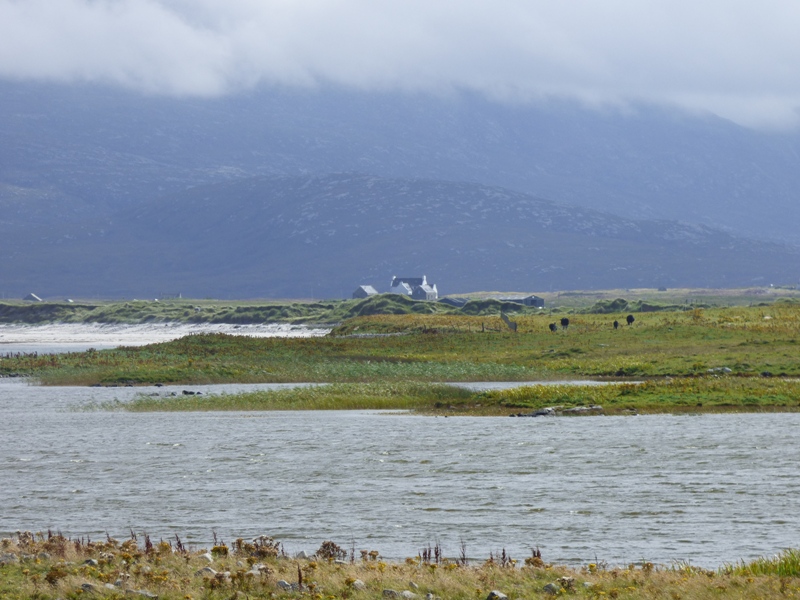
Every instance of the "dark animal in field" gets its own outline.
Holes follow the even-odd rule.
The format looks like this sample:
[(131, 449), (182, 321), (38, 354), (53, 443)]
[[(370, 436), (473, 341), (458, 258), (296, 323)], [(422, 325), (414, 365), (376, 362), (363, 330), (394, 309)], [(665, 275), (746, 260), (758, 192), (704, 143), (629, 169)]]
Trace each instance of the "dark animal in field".
[(563, 318), (562, 318), (560, 322), (562, 327), (562, 329), (566, 330), (568, 328), (569, 324), (569, 319), (565, 317)]
[(618, 329), (619, 325), (619, 322), (616, 320), (614, 320), (613, 325), (613, 327), (615, 330)]
[(557, 331), (557, 327), (556, 323), (550, 323), (549, 326), (549, 328), (551, 332), (555, 332)]
[(626, 321), (629, 326), (632, 325), (635, 320), (634, 316), (629, 314), (626, 318)]

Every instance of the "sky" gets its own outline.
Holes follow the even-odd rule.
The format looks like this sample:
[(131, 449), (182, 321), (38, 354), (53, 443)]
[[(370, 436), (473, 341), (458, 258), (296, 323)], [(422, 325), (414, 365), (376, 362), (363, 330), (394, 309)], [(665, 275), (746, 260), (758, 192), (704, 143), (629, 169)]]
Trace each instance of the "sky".
[(627, 105), (644, 102), (713, 113), (749, 127), (783, 130), (798, 127), (800, 119), (800, 4), (797, 0), (446, 0), (0, 0), (0, 79), (108, 83), (155, 95), (208, 96), (237, 93), (260, 84), (319, 88), (330, 84), (356, 89), (447, 94), (467, 89), (501, 102), (533, 102), (548, 98), (573, 98), (591, 105)]

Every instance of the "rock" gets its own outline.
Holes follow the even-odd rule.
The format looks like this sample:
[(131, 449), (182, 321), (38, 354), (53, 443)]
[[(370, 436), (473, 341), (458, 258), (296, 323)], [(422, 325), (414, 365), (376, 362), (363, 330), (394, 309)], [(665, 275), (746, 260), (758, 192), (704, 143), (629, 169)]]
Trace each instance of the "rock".
[(214, 559), (210, 552), (206, 552), (205, 554), (201, 555), (201, 558), (205, 558), (209, 563), (212, 563)]
[(309, 555), (304, 551), (302, 550), (296, 554), (296, 558), (301, 559), (305, 559), (309, 558)]
[(593, 405), (589, 406), (582, 406), (574, 407), (562, 410), (561, 413), (567, 415), (571, 414), (575, 414), (598, 413), (603, 412), (603, 407), (599, 405)]
[(487, 597), (486, 600), (508, 600), (508, 599), (507, 595), (497, 590), (492, 590)]
[(107, 589), (114, 590), (116, 589), (115, 585), (110, 583), (107, 583), (103, 586)]
[(99, 562), (97, 560), (93, 559), (89, 559), (83, 562), (84, 565), (93, 566), (98, 566), (99, 564)]
[(429, 593), (426, 594), (426, 600), (441, 600), (441, 598), (429, 592)]
[(42, 560), (48, 560), (52, 557), (51, 556), (49, 553), (45, 552), (40, 552), (36, 557)]
[(212, 577), (215, 577), (217, 573), (215, 570), (210, 567), (204, 567), (204, 568), (197, 571), (196, 571), (195, 575), (197, 576), (201, 576), (208, 575)]
[(338, 559), (334, 561), (334, 564), (339, 565), (347, 565), (348, 563), (347, 561)]
[(10, 564), (18, 562), (19, 558), (15, 555), (10, 553), (5, 553), (7, 554), (0, 555), (0, 565), (5, 564)]
[(382, 592), (383, 597), (388, 598), (399, 598), (400, 596), (400, 592), (390, 589), (384, 589)]
[(97, 591), (97, 587), (94, 585), (90, 583), (85, 583), (81, 585), (81, 589), (86, 592), (93, 593)]
[(731, 369), (727, 367), (715, 367), (717, 368), (712, 368), (707, 370), (708, 373), (722, 373), (726, 374), (733, 373)]
[(284, 580), (280, 580), (276, 582), (277, 586), (284, 590), (289, 591), (296, 591), (300, 588), (298, 584), (291, 584)]
[(367, 587), (365, 583), (361, 580), (360, 579), (356, 579), (356, 580), (352, 582), (351, 587), (356, 590), (359, 591), (363, 591), (367, 589)]
[(139, 596), (153, 600), (158, 600), (158, 595), (153, 593), (146, 590), (126, 590), (126, 595), (132, 595)]
[(561, 591), (561, 586), (554, 583), (549, 583), (543, 587), (543, 592), (553, 595), (558, 595)]
[(401, 597), (407, 600), (412, 600), (419, 597), (418, 596), (418, 595), (408, 590), (404, 590), (404, 591), (400, 593), (400, 597)]
[(418, 590), (419, 588), (419, 587), (415, 582), (411, 581), (410, 583), (409, 581), (409, 586), (411, 589)]

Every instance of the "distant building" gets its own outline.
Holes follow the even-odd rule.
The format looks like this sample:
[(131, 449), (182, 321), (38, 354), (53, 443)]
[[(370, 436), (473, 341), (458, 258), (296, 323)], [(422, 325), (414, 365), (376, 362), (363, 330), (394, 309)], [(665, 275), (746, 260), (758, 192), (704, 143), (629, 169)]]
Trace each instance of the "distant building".
[(540, 308), (544, 308), (545, 304), (544, 299), (535, 295), (531, 295), (526, 297), (509, 297), (499, 298), (498, 300), (502, 302), (511, 302), (533, 307)]
[(352, 299), (361, 299), (378, 294), (377, 290), (373, 286), (369, 285), (360, 285), (352, 294)]
[(435, 285), (432, 286), (425, 284), (417, 286), (414, 287), (411, 295), (412, 299), (416, 300), (420, 300), (435, 301), (438, 297), (438, 293)]
[(438, 292), (436, 284), (432, 285), (428, 283), (425, 274), (421, 278), (417, 277), (400, 277), (394, 276), (390, 285), (389, 293), (393, 293), (405, 295), (418, 300), (434, 300), (438, 299)]
[(42, 302), (42, 299), (36, 295), (32, 293), (30, 293), (24, 298), (23, 299), (24, 301), (35, 302)]

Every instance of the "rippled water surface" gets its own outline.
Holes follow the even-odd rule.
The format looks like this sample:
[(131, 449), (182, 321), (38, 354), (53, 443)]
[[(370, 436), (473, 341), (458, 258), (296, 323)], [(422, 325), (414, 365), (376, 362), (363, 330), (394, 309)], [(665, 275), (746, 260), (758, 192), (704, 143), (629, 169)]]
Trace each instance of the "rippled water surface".
[[(47, 388), (0, 380), (0, 531), (59, 529), (67, 535), (124, 536), (130, 527), (163, 538), (178, 533), (184, 541), (206, 545), (215, 531), (225, 540), (268, 533), (283, 542), (288, 551), (314, 550), (327, 538), (344, 546), (380, 550), (386, 557), (403, 558), (438, 540), (446, 555), (455, 556), (462, 538), (470, 555), (481, 559), (502, 548), (523, 559), (533, 544), (541, 547), (547, 561), (578, 563), (605, 560), (612, 564), (643, 560), (665, 563), (681, 560), (708, 567), (800, 546), (800, 520), (797, 469), (800, 414), (547, 418), (437, 418), (377, 412), (308, 412), (143, 414), (73, 410), (95, 401), (130, 398), (137, 391), (129, 388)], [(243, 389), (255, 386), (215, 386), (215, 391)]]

